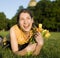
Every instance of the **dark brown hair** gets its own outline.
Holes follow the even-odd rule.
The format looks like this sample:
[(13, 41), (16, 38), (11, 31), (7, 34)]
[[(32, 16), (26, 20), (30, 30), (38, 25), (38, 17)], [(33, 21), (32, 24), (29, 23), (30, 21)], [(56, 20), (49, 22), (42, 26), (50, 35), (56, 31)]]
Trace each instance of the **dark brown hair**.
[(28, 9), (20, 9), (22, 10), (18, 13), (17, 18), (17, 24), (19, 24), (19, 17), (21, 13), (28, 13), (31, 17), (32, 19), (33, 16), (32, 11)]

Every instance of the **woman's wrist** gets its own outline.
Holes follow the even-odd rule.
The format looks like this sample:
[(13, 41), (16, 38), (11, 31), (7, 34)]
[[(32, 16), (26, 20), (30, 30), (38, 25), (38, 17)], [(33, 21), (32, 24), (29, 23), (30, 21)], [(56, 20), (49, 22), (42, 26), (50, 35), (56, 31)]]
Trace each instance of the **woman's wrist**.
[[(33, 43), (35, 44), (30, 44), (31, 46), (25, 48), (27, 52), (32, 51), (30, 52), (34, 52), (36, 48), (37, 44), (38, 43)], [(34, 49), (33, 47), (32, 49), (32, 45), (35, 45)]]
[(41, 42), (36, 43), (40, 46), (44, 46), (42, 45), (45, 43)]

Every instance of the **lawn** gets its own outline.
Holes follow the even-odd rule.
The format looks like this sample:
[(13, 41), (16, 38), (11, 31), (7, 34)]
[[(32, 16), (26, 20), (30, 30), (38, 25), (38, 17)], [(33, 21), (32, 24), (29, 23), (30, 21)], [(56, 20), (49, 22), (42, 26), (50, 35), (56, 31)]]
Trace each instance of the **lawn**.
[[(0, 46), (0, 58), (60, 58), (60, 32), (51, 32), (51, 37), (48, 39), (44, 39), (44, 45), (39, 55), (37, 56), (26, 56), (22, 57), (20, 56), (14, 55), (10, 49), (9, 48), (5, 49), (2, 49)], [(10, 32), (0, 32), (0, 35), (5, 36)]]
[(8, 31), (0, 31), (0, 35), (4, 37), (10, 32)]

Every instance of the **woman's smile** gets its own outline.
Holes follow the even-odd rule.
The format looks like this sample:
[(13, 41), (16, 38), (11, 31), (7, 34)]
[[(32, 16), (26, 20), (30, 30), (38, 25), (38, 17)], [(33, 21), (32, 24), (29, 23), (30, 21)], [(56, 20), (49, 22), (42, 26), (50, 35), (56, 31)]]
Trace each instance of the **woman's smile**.
[(26, 29), (29, 28), (30, 25), (28, 23), (27, 27), (26, 25), (22, 26)]

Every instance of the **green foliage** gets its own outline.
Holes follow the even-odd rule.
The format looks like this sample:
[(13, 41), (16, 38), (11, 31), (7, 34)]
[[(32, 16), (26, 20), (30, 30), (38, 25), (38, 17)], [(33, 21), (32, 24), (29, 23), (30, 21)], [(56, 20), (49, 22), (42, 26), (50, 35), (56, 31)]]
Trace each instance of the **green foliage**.
[(5, 24), (6, 20), (6, 17), (4, 13), (2, 11), (0, 14), (0, 30), (5, 29), (6, 25), (6, 22)]
[(16, 14), (17, 15), (21, 10), (21, 9), (25, 8), (23, 6), (19, 6), (19, 7)]
[(0, 35), (3, 37), (7, 36), (9, 33), (9, 31), (0, 31)]
[(10, 19), (6, 18), (5, 14), (2, 12), (0, 12), (0, 30), (4, 30), (2, 29), (7, 30), (8, 30), (14, 25), (17, 23), (17, 14), (21, 11), (19, 10), (23, 9), (23, 6), (20, 6), (18, 10), (17, 9), (17, 13), (14, 15), (15, 16)]
[[(51, 31), (60, 31), (60, 0), (50, 1), (52, 0), (40, 0), (37, 4), (36, 6), (32, 7), (26, 7), (31, 10), (32, 10), (35, 22), (36, 26), (37, 25), (40, 23), (44, 24), (43, 25), (43, 28), (46, 28), (50, 30)], [(17, 23), (17, 15), (20, 11), (20, 10), (24, 8), (23, 6), (20, 6), (17, 11), (15, 15), (13, 16), (11, 20), (7, 19), (4, 13), (2, 12), (0, 12), (0, 30), (5, 29), (5, 30), (9, 30), (11, 27), (12, 26)]]
[(60, 26), (60, 24), (57, 23), (60, 23), (60, 10), (59, 12), (60, 8), (60, 1), (58, 0), (54, 1), (46, 0), (40, 0), (35, 7), (27, 7), (33, 11), (34, 17), (36, 24), (42, 23), (43, 24), (43, 28), (46, 28), (50, 30), (51, 31), (60, 31), (60, 27), (58, 27), (58, 24)]

